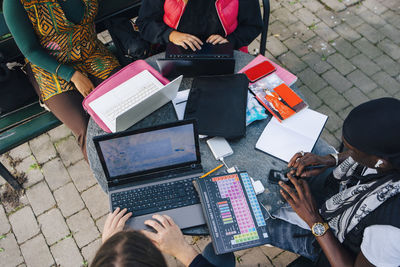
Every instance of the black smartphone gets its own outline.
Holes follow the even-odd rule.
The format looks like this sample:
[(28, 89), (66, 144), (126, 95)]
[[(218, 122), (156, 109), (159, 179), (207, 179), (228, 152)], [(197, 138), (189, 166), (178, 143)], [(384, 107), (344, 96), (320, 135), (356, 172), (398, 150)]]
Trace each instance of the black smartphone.
[(286, 183), (291, 181), (287, 178), (285, 173), (279, 170), (270, 170), (270, 172), (268, 178), (269, 183), (276, 184), (281, 181)]

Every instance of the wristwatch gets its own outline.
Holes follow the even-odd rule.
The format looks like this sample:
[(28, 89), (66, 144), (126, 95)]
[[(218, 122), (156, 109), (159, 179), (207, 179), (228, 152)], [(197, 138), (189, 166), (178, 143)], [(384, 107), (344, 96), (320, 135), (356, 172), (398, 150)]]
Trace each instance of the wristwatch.
[(311, 228), (312, 233), (317, 237), (323, 236), (329, 228), (329, 227), (328, 223), (324, 222), (323, 223), (319, 222), (316, 223), (315, 222)]
[(337, 153), (331, 153), (330, 156), (332, 156), (335, 160), (335, 166), (338, 166), (339, 164), (339, 158)]

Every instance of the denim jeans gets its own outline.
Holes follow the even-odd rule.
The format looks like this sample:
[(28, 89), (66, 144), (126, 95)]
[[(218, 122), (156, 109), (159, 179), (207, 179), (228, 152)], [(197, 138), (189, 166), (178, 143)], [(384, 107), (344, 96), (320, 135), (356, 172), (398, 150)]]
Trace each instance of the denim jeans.
[(231, 267), (235, 266), (235, 258), (234, 253), (231, 252), (226, 254), (216, 255), (214, 249), (211, 242), (205, 248), (202, 253), (203, 257), (207, 259), (209, 262), (217, 267)]

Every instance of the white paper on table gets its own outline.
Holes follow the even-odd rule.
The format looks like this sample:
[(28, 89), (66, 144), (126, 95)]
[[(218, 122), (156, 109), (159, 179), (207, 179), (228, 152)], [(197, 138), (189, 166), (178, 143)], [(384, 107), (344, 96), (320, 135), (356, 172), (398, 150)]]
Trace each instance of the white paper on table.
[(176, 98), (172, 100), (173, 105), (178, 118), (178, 120), (183, 120), (188, 97), (189, 95), (190, 89), (186, 89), (188, 90), (179, 91), (177, 94)]
[(292, 156), (299, 151), (310, 152), (313, 148), (326, 122), (328, 117), (325, 115), (308, 108), (300, 111), (294, 115), (281, 122), (279, 122), (274, 116), (267, 125), (256, 144), (256, 148), (285, 161), (288, 163)]

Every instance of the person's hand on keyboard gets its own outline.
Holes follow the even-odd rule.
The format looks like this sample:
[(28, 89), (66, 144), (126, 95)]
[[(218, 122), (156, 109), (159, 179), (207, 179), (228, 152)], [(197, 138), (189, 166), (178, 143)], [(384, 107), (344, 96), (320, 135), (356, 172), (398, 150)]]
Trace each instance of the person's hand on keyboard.
[(175, 30), (170, 33), (169, 37), (169, 41), (170, 41), (176, 45), (182, 46), (184, 49), (188, 49), (189, 46), (193, 51), (200, 50), (201, 50), (201, 45), (203, 45), (203, 42), (197, 37), (193, 35), (184, 33)]
[(206, 42), (209, 43), (213, 44), (213, 45), (226, 43), (230, 42), (227, 39), (217, 34), (212, 34), (214, 35), (210, 35), (207, 39)]
[(127, 209), (120, 210), (120, 208), (116, 208), (113, 213), (110, 213), (107, 218), (103, 229), (102, 239), (102, 243), (103, 243), (109, 238), (115, 234), (123, 230), (126, 222), (132, 215), (132, 212), (126, 213)]
[(179, 227), (175, 223), (172, 218), (167, 215), (161, 215), (157, 214), (152, 216), (153, 220), (149, 220), (145, 221), (145, 225), (152, 227), (157, 232), (155, 233), (144, 230), (140, 231), (145, 235), (155, 244), (157, 248), (163, 252), (171, 255), (175, 257), (187, 267), (199, 253), (185, 240), (183, 235)]

